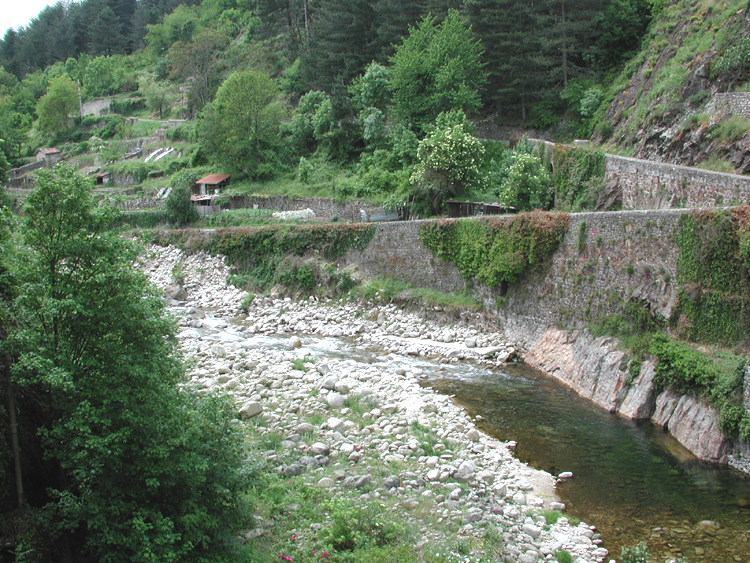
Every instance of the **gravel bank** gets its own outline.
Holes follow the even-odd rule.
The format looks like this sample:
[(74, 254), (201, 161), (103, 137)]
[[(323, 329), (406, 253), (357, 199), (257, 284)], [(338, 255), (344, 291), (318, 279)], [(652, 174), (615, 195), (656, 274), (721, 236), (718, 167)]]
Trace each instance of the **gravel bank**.
[[(580, 563), (600, 562), (609, 555), (594, 527), (582, 523), (574, 527), (564, 516), (551, 526), (540, 513), (543, 509), (564, 510), (554, 493), (555, 477), (527, 466), (512, 456), (513, 443), (501, 442), (479, 431), (467, 414), (448, 397), (419, 386), (423, 371), (417, 367), (383, 367), (382, 361), (416, 358), (428, 359), (438, 364), (470, 360), (492, 366), (511, 360), (516, 352), (499, 334), (489, 334), (473, 328), (438, 325), (392, 305), (374, 306), (328, 301), (255, 298), (246, 318), (238, 321), (240, 303), (247, 294), (226, 284), (228, 269), (221, 259), (200, 254), (188, 256), (173, 248), (150, 247), (142, 265), (154, 282), (165, 290), (180, 324), (180, 344), (190, 362), (189, 382), (205, 394), (220, 388), (236, 399), (238, 421), (248, 424), (258, 417), (264, 418), (264, 431), (283, 436), (278, 448), (264, 453), (268, 463), (284, 476), (303, 476), (310, 486), (327, 490), (332, 497), (344, 497), (367, 503), (390, 498), (421, 529), (418, 549), (451, 534), (461, 537), (482, 536), (490, 530), (503, 540), (502, 559), (508, 563), (554, 560), (557, 551), (566, 550)], [(363, 354), (354, 359), (316, 351), (314, 360), (305, 354), (305, 341), (331, 336), (364, 348), (381, 350), (377, 362)], [(263, 533), (262, 526), (246, 535), (249, 539)], [(316, 530), (296, 530), (302, 537)]]

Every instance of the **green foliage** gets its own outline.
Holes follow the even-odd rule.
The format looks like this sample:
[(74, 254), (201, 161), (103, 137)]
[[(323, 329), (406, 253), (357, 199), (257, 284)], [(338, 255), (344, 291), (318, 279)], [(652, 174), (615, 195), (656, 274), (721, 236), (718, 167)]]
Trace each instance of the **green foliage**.
[(604, 182), (605, 170), (605, 154), (601, 151), (555, 144), (552, 150), (552, 156), (554, 167), (552, 178), (555, 188), (555, 208), (574, 211), (593, 210)]
[(720, 373), (712, 363), (702, 354), (684, 343), (673, 340), (662, 334), (658, 334), (651, 339), (650, 352), (658, 358), (655, 383), (659, 388), (670, 388), (684, 392), (697, 389), (703, 391), (710, 389), (714, 386), (720, 377)]
[(113, 228), (123, 227), (148, 229), (169, 224), (170, 220), (168, 213), (162, 210), (144, 210), (118, 214), (109, 225)]
[(659, 388), (668, 388), (705, 398), (718, 409), (720, 415), (722, 430), (731, 435), (739, 434), (744, 440), (750, 435), (750, 414), (743, 407), (742, 400), (744, 385), (744, 376), (747, 360), (740, 361), (736, 368), (728, 372), (722, 369), (718, 363), (685, 343), (671, 339), (662, 333), (652, 337), (649, 351), (657, 358), (655, 384)]
[(666, 323), (664, 318), (660, 315), (653, 313), (647, 303), (636, 300), (630, 300), (624, 304), (621, 312), (593, 320), (589, 325), (591, 332), (595, 337), (604, 336), (613, 336), (618, 338), (632, 357), (629, 368), (631, 379), (635, 380), (640, 372), (640, 366), (649, 350), (652, 336), (662, 331)]
[(678, 266), (679, 304), (675, 315), (677, 328), (681, 336), (696, 341), (722, 344), (728, 346), (745, 342), (750, 338), (750, 255), (742, 249), (747, 247), (747, 234), (750, 229), (750, 207), (738, 207), (730, 211), (718, 210), (697, 211), (681, 215), (677, 240), (680, 251)]
[(567, 551), (564, 550), (560, 550), (556, 552), (555, 556), (558, 563), (573, 563), (573, 559), (571, 554)]
[(191, 189), (198, 177), (196, 173), (190, 170), (185, 170), (178, 173), (173, 180), (173, 188), (166, 200), (166, 212), (170, 223), (177, 226), (185, 226), (198, 219), (198, 215), (190, 198), (191, 194)]
[(503, 175), (504, 177), (499, 189), (499, 200), (503, 205), (514, 208), (518, 211), (530, 211), (534, 209), (550, 209), (553, 199), (553, 192), (551, 188), (551, 181), (539, 157), (520, 151), (512, 151), (508, 157)]
[[(162, 244), (175, 244), (188, 251), (205, 251), (209, 253), (225, 255), (231, 265), (236, 285), (246, 285), (262, 289), (267, 288), (279, 281), (279, 274), (283, 276), (293, 271), (286, 281), (292, 281), (298, 289), (302, 283), (310, 287), (311, 282), (307, 271), (296, 273), (307, 262), (293, 258), (317, 254), (330, 261), (342, 256), (348, 249), (364, 250), (370, 242), (375, 231), (375, 225), (359, 224), (336, 224), (314, 225), (272, 226), (218, 230), (205, 237), (196, 237), (188, 231), (156, 233), (155, 242)], [(316, 266), (320, 275), (327, 274), (326, 281), (336, 285), (344, 280), (327, 272), (321, 272), (321, 268)]]
[(249, 70), (234, 72), (221, 86), (212, 105), (206, 108), (199, 123), (198, 134), (201, 146), (209, 157), (233, 171), (245, 171), (253, 178), (271, 177), (275, 174), (276, 153), (279, 128), (283, 115), (278, 89), (268, 75), (258, 71)]
[(78, 97), (76, 84), (65, 74), (50, 81), (47, 93), (38, 100), (36, 108), (36, 112), (39, 117), (38, 126), (41, 131), (47, 133), (57, 133), (67, 130), (71, 125), (71, 118), (78, 113)]
[(621, 550), (621, 554), (620, 559), (621, 563), (648, 563), (649, 557), (649, 552), (647, 544), (645, 542), (641, 542), (636, 545), (629, 547), (623, 547)]
[(722, 120), (710, 128), (710, 132), (711, 136), (727, 143), (736, 142), (743, 138), (750, 130), (750, 120), (741, 116), (732, 116)]
[(732, 82), (743, 82), (747, 80), (750, 69), (750, 38), (746, 37), (741, 37), (731, 43), (725, 51), (718, 57), (714, 61), (711, 68), (711, 76), (713, 80), (720, 78)]
[(330, 512), (331, 524), (321, 530), (321, 539), (325, 544), (333, 546), (337, 551), (351, 551), (368, 547), (380, 547), (399, 543), (405, 531), (398, 524), (373, 507), (359, 507), (346, 500), (333, 500), (325, 504), (324, 509)]
[(418, 161), (410, 180), (415, 186), (414, 201), (419, 202), (427, 202), (431, 211), (438, 214), (447, 199), (461, 194), (468, 189), (481, 189), (484, 183), (478, 166), (485, 149), (480, 141), (472, 135), (464, 113), (460, 110), (441, 114), (438, 118), (435, 130), (420, 142), (417, 152)]
[(94, 207), (90, 183), (71, 168), (60, 165), (52, 172), (40, 171), (36, 189), (26, 200), (21, 257), (13, 266), (19, 282), (12, 310), (15, 322), (7, 343), (16, 363), (11, 367), (22, 413), (32, 409), (34, 416), (22, 419), (27, 464), (35, 464), (25, 473), (34, 511), (30, 535), (20, 541), (18, 550), (34, 557), (42, 552), (75, 554), (76, 558), (113, 562), (182, 561), (225, 561), (232, 549), (234, 533), (246, 520), (239, 498), (249, 482), (242, 468), (245, 456), (229, 403), (218, 397), (202, 398), (187, 389), (178, 389), (184, 373), (177, 354), (174, 323), (165, 315), (161, 297), (143, 273), (131, 266), (141, 250), (131, 242), (107, 230), (112, 214), (106, 207)]
[(420, 241), (442, 261), (451, 261), (459, 270), (464, 280), (477, 279), (493, 289), (502, 283), (512, 283), (529, 267), (538, 265), (550, 258), (562, 240), (568, 227), (569, 215), (562, 213), (548, 213), (536, 211), (505, 218), (465, 219), (454, 221), (442, 220), (424, 225), (420, 231)]
[(146, 108), (146, 100), (142, 97), (121, 97), (110, 100), (110, 111), (115, 114), (126, 116), (131, 115)]
[(483, 52), (481, 44), (473, 35), (471, 30), (462, 20), (458, 12), (452, 9), (439, 25), (436, 17), (426, 17), (419, 22), (418, 27), (409, 27), (409, 36), (398, 46), (392, 60), (390, 85), (393, 91), (394, 110), (404, 122), (423, 128), (436, 119), (441, 112), (460, 110), (470, 113), (479, 110), (481, 106), (480, 91), (486, 80), (481, 60)]

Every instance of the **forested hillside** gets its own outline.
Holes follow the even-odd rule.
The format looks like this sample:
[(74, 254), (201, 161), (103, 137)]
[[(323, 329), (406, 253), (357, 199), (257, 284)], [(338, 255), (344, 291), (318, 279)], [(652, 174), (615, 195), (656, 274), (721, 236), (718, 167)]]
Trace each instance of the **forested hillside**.
[[(245, 186), (244, 191), (276, 191), (371, 199), (392, 206), (409, 204), (418, 215), (438, 211), (446, 197), (471, 196), (525, 208), (507, 184), (513, 163), (518, 177), (531, 178), (520, 191), (538, 191), (545, 180), (541, 162), (518, 162), (495, 146), (474, 143), (473, 123), (543, 132), (558, 141), (590, 137), (630, 154), (742, 172), (750, 168), (745, 149), (749, 120), (712, 111), (713, 93), (743, 89), (750, 67), (746, 3), (675, 0), (498, 1), (480, 0), (204, 0), (88, 0), (46, 7), (26, 28), (8, 31), (0, 43), (0, 148), (9, 165), (23, 164), (40, 146), (60, 145), (66, 157), (95, 153), (98, 167), (108, 167), (124, 155), (124, 141), (145, 132), (142, 119), (187, 118), (190, 122), (169, 133), (183, 157), (165, 169), (143, 169), (129, 175), (142, 179), (154, 174), (229, 172), (242, 182), (278, 182), (274, 187)], [(598, 198), (595, 189), (580, 201), (563, 204), (552, 193), (541, 193), (535, 201), (559, 208), (590, 208)], [(78, 117), (79, 102), (110, 97), (109, 117)]]

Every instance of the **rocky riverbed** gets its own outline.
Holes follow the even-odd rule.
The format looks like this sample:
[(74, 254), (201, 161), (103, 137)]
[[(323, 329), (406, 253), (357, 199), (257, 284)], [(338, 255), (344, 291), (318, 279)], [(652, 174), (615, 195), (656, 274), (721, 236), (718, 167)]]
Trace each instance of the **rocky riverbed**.
[[(375, 306), (328, 301), (255, 298), (244, 316), (240, 307), (247, 294), (226, 284), (228, 269), (221, 259), (201, 254), (187, 256), (174, 248), (151, 247), (143, 260), (143, 268), (165, 292), (180, 326), (180, 343), (190, 366), (188, 383), (206, 394), (221, 388), (236, 401), (238, 423), (251, 424), (263, 418), (262, 432), (282, 436), (278, 447), (263, 453), (269, 465), (285, 477), (303, 476), (309, 486), (324, 490), (333, 498), (346, 498), (366, 503), (388, 500), (420, 529), (419, 549), (448, 537), (479, 537), (495, 533), (504, 562), (554, 561), (556, 552), (567, 551), (580, 563), (604, 561), (608, 554), (595, 527), (582, 523), (573, 526), (565, 516), (550, 525), (540, 511), (565, 509), (554, 493), (555, 477), (524, 465), (512, 456), (513, 442), (501, 442), (479, 431), (463, 409), (446, 397), (421, 386), (422, 370), (404, 359), (422, 359), (438, 365), (465, 361), (494, 365), (511, 360), (516, 352), (499, 333), (490, 334), (471, 327), (443, 326), (391, 305)], [(362, 350), (352, 357), (344, 357), (331, 341)], [(292, 530), (300, 539), (327, 524), (323, 520), (307, 530)], [(249, 540), (265, 533), (261, 522), (246, 534)], [(324, 343), (311, 353), (308, 342)]]

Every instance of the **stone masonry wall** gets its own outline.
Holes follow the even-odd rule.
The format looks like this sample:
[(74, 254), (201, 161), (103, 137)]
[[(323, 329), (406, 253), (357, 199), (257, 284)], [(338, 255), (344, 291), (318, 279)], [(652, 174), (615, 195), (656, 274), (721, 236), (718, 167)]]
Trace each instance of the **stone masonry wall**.
[(736, 205), (750, 203), (750, 177), (716, 172), (669, 164), (611, 155), (607, 155), (605, 162), (607, 180), (617, 179), (623, 195), (623, 207), (627, 209), (660, 209), (680, 207), (707, 207)]
[(750, 118), (750, 93), (746, 92), (733, 92), (729, 93), (715, 93), (707, 108), (710, 111), (719, 112), (724, 114), (741, 116)]
[(673, 238), (679, 216), (686, 210), (662, 210), (571, 214), (569, 229), (560, 247), (548, 264), (528, 273), (509, 287), (506, 295), (502, 296), (499, 289), (491, 289), (477, 282), (467, 285), (453, 264), (439, 262), (420, 241), (419, 230), (425, 221), (401, 222), (379, 224), (371, 243), (363, 252), (349, 251), (342, 261), (342, 265), (357, 264), (367, 276), (388, 276), (404, 280), (417, 286), (427, 287), (446, 292), (468, 291), (484, 300), (486, 306), (497, 314), (504, 327), (520, 346), (530, 346), (549, 326), (580, 327), (589, 319), (617, 311), (623, 302), (631, 297), (646, 300), (657, 311), (668, 316), (676, 300), (676, 273), (678, 250)]
[[(622, 194), (623, 208), (640, 210), (680, 208), (729, 206), (750, 204), (750, 176), (731, 174), (639, 159), (607, 154), (605, 158), (605, 181), (617, 181)], [(532, 143), (545, 143), (548, 154), (552, 154), (554, 143), (537, 139), (531, 139)]]
[(383, 208), (358, 201), (339, 203), (329, 198), (309, 197), (300, 197), (292, 198), (285, 196), (270, 196), (266, 197), (248, 196), (231, 196), (230, 201), (231, 208), (242, 208), (271, 209), (275, 211), (287, 211), (307, 209), (312, 209), (318, 217), (332, 217), (336, 216), (343, 221), (361, 221), (360, 210), (364, 210), (369, 215), (386, 213)]

